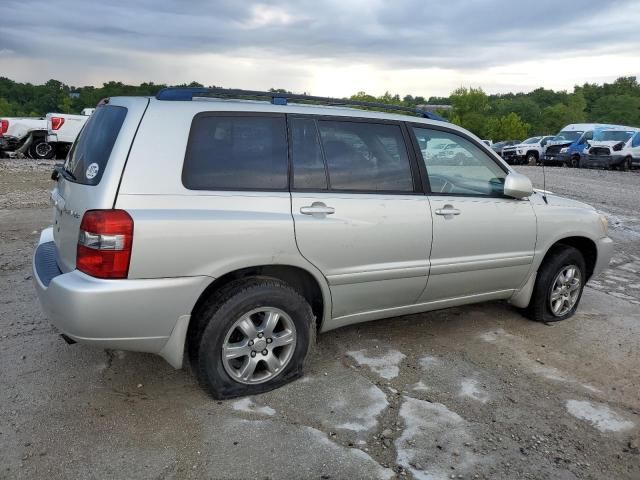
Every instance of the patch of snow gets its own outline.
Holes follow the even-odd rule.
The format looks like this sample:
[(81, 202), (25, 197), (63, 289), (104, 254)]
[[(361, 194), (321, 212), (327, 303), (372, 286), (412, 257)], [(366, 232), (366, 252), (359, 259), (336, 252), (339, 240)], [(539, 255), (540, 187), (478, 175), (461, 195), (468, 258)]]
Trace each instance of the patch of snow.
[(588, 401), (568, 400), (566, 403), (566, 408), (570, 414), (579, 419), (589, 422), (593, 427), (602, 432), (612, 431), (617, 432), (633, 428), (635, 424), (613, 411), (607, 405), (595, 405)]
[(596, 393), (601, 393), (603, 392), (599, 389), (591, 385), (587, 384), (581, 384), (582, 387), (587, 390)]
[(237, 411), (240, 411), (248, 413), (254, 413), (272, 416), (276, 413), (274, 409), (268, 406), (259, 406), (249, 398), (245, 397), (232, 403), (232, 408)]
[(421, 358), (420, 358), (419, 362), (421, 366), (425, 369), (428, 369), (434, 366), (436, 366), (442, 363), (440, 359), (436, 357), (430, 356), (425, 356)]
[(460, 396), (468, 397), (483, 403), (485, 403), (489, 400), (489, 396), (487, 392), (479, 388), (479, 382), (474, 379), (463, 379), (461, 383)]
[(410, 471), (415, 479), (422, 480), (434, 480), (448, 477), (451, 465), (456, 465), (456, 474), (470, 473), (472, 469), (480, 460), (467, 445), (472, 441), (467, 431), (466, 421), (456, 413), (448, 409), (445, 405), (438, 403), (432, 403), (405, 396), (399, 413), (404, 422), (405, 427), (400, 437), (396, 439), (395, 444), (397, 452), (397, 463)]
[(412, 390), (417, 391), (428, 391), (431, 389), (421, 380), (420, 380), (412, 386)]
[(497, 341), (502, 338), (513, 336), (507, 333), (504, 329), (500, 328), (494, 331), (491, 331), (480, 334), (479, 337), (484, 341), (492, 343)]
[(362, 401), (352, 405), (340, 400), (330, 403), (332, 410), (340, 410), (349, 420), (345, 422), (336, 424), (334, 428), (350, 430), (356, 432), (365, 432), (377, 426), (377, 416), (389, 405), (386, 396), (382, 390), (375, 385), (371, 385), (369, 388), (363, 391), (360, 397), (364, 397)]
[(407, 356), (400, 352), (395, 350), (388, 350), (385, 354), (378, 356), (369, 356), (366, 349), (362, 349), (364, 350), (352, 351), (346, 353), (361, 365), (365, 365), (375, 372), (381, 377), (385, 379), (391, 379), (397, 377), (399, 374), (399, 364)]

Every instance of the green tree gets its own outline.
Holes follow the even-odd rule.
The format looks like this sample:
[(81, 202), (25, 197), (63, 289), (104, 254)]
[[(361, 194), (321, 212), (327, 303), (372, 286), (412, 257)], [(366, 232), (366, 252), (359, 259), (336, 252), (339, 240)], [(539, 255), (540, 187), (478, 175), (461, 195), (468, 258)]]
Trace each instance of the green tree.
[(601, 97), (595, 101), (591, 111), (590, 118), (595, 121), (605, 123), (612, 123), (630, 126), (640, 126), (640, 96), (634, 96), (626, 94), (624, 95), (608, 95)]
[(530, 125), (524, 122), (516, 113), (512, 112), (502, 117), (492, 117), (487, 121), (486, 130), (486, 136), (498, 141), (501, 140), (517, 139), (521, 140), (527, 137)]

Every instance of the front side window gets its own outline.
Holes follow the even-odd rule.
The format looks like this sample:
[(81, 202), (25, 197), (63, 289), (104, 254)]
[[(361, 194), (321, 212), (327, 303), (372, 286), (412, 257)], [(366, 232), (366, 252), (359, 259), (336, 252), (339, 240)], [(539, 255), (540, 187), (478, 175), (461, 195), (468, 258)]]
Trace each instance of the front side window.
[[(465, 138), (453, 133), (433, 129), (414, 127), (413, 131), (420, 149), (425, 164), (432, 193), (443, 194), (464, 195), (499, 196), (504, 194), (504, 183), (507, 173), (496, 162), (477, 146)], [(439, 146), (443, 144), (447, 145), (444, 149)]]
[(634, 138), (632, 142), (632, 147), (640, 147), (640, 133), (637, 133)]
[(317, 121), (327, 166), (330, 190), (345, 191), (386, 192), (413, 192), (413, 182), (409, 158), (401, 129), (398, 125), (363, 122), (333, 121)]
[(285, 120), (283, 116), (241, 116), (204, 115), (194, 117), (182, 174), (183, 183), (186, 188), (196, 190), (285, 190), (288, 186), (288, 171), (287, 144)]

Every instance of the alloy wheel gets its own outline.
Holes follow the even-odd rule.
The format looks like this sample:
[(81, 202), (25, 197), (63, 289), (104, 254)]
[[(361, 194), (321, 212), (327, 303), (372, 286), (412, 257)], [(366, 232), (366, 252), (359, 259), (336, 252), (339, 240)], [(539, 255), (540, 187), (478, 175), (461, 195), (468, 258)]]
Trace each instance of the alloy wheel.
[(553, 282), (550, 294), (549, 301), (550, 310), (554, 316), (559, 317), (564, 316), (573, 309), (577, 302), (580, 294), (582, 282), (580, 269), (575, 265), (567, 265), (562, 268), (555, 278)]
[(245, 384), (258, 384), (271, 380), (285, 369), (292, 357), (296, 347), (296, 330), (294, 322), (286, 312), (274, 307), (259, 307), (243, 315), (235, 321), (225, 336), (222, 349), (222, 361), (226, 373), (237, 382)]

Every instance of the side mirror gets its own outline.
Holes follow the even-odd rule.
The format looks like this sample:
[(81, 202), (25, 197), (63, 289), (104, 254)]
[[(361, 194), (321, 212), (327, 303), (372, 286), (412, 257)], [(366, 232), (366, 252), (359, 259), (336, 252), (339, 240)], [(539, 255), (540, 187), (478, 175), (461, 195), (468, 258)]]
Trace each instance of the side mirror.
[(510, 172), (505, 179), (504, 188), (504, 195), (515, 198), (520, 199), (528, 197), (533, 194), (533, 186), (531, 180), (524, 175), (514, 172)]

